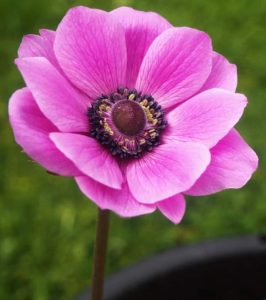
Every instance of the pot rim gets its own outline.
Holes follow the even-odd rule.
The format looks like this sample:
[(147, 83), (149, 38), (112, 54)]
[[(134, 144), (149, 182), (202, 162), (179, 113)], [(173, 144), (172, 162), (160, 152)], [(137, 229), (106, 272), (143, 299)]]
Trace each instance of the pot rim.
[[(108, 295), (108, 300), (115, 299), (120, 295), (127, 291), (151, 281), (173, 270), (186, 268), (207, 262), (217, 261), (223, 259), (236, 257), (247, 255), (253, 256), (266, 253), (266, 234), (264, 235), (249, 235), (215, 239), (195, 244), (177, 247), (163, 252), (150, 257), (145, 258), (139, 262), (120, 271), (112, 275), (106, 279), (104, 291), (105, 295)], [(83, 293), (75, 300), (87, 300), (89, 296), (83, 296), (89, 294), (89, 287), (83, 291)]]

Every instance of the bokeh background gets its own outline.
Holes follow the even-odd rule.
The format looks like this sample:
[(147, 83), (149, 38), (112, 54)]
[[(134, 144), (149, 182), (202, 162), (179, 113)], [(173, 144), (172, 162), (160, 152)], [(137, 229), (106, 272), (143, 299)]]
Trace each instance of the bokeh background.
[(74, 5), (85, 5), (109, 10), (121, 5), (129, 5), (142, 10), (154, 10), (166, 17), (175, 25), (196, 27), (209, 33), (213, 40), (214, 49), (222, 53), (238, 66), (239, 82), (238, 89), (249, 97), (249, 105), (238, 127), (241, 133), (257, 152), (260, 158), (260, 167), (251, 181), (242, 190), (229, 190), (209, 197), (189, 198), (187, 213), (181, 225), (175, 226), (158, 213), (128, 220), (112, 216), (111, 232), (107, 270), (109, 274), (169, 247), (199, 242), (208, 239), (244, 234), (266, 232), (265, 136), (266, 128), (265, 119), (266, 83), (266, 2), (262, 0), (227, 0), (223, 1), (173, 0), (127, 0), (102, 1), (40, 0), (0, 0), (0, 184), (0, 300), (48, 300), (71, 299), (90, 282), (90, 277), (96, 214), (96, 207), (81, 194), (72, 179), (49, 175), (40, 167), (29, 159), (14, 142), (7, 116), (7, 107), (8, 99), (14, 90), (23, 86), (23, 82), (13, 62), (22, 36), (27, 33), (36, 33), (40, 27), (54, 29), (67, 10)]

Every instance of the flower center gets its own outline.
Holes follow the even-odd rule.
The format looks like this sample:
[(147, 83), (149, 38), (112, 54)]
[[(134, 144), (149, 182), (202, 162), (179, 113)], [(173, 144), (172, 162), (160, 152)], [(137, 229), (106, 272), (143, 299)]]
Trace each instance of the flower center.
[(114, 124), (121, 133), (129, 136), (133, 136), (138, 134), (144, 129), (146, 121), (146, 119), (144, 111), (141, 106), (137, 103), (131, 100), (121, 100), (115, 104), (113, 109), (112, 112), (112, 119), (114, 123)]
[(97, 98), (88, 110), (88, 114), (91, 127), (90, 135), (96, 139), (104, 146), (109, 149), (112, 154), (124, 158), (138, 158), (146, 152), (151, 150), (160, 143), (160, 134), (167, 124), (164, 118), (164, 112), (161, 107), (150, 95), (143, 95), (135, 90), (130, 90), (126, 88), (118, 88), (116, 92), (109, 95), (103, 95)]

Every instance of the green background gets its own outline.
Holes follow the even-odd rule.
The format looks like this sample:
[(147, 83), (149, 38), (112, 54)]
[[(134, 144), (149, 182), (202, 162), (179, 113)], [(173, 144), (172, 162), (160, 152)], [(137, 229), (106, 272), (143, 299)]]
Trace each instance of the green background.
[(71, 7), (80, 4), (109, 10), (120, 5), (129, 5), (142, 10), (154, 10), (166, 17), (175, 25), (196, 27), (209, 33), (213, 40), (214, 49), (222, 53), (238, 66), (239, 81), (238, 90), (246, 94), (249, 100), (249, 104), (238, 128), (260, 157), (260, 167), (250, 182), (242, 190), (229, 190), (209, 197), (189, 198), (186, 216), (180, 226), (174, 226), (158, 213), (128, 220), (112, 215), (111, 234), (109, 246), (108, 273), (113, 272), (169, 247), (193, 243), (213, 238), (243, 234), (266, 232), (266, 219), (265, 144), (266, 50), (266, 2), (257, 0), (219, 1), (176, 0), (144, 1), (120, 1), (14, 0), (0, 0), (0, 126), (0, 214), (0, 300), (21, 300), (32, 299), (36, 300), (71, 299), (90, 282), (90, 276), (96, 213), (96, 207), (82, 195), (71, 178), (62, 178), (49, 175), (40, 167), (29, 159), (14, 142), (7, 118), (7, 108), (8, 98), (15, 89), (23, 86), (23, 82), (13, 62), (22, 36), (27, 33), (37, 33), (39, 28), (49, 28), (54, 29), (67, 10)]

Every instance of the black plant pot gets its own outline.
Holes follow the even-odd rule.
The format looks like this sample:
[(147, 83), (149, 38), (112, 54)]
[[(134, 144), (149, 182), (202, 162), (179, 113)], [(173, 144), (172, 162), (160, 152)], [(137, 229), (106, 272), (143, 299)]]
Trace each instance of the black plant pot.
[[(222, 239), (201, 244), (174, 249), (152, 257), (134, 266), (124, 270), (112, 276), (106, 280), (105, 289), (105, 300), (154, 300), (161, 299), (170, 300), (174, 299), (181, 300), (266, 300), (266, 237), (260, 236), (248, 236), (229, 239)], [(76, 299), (79, 300), (89, 300), (89, 289)]]

